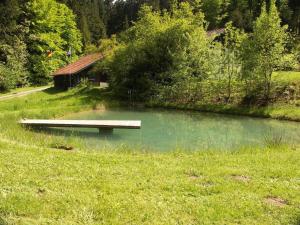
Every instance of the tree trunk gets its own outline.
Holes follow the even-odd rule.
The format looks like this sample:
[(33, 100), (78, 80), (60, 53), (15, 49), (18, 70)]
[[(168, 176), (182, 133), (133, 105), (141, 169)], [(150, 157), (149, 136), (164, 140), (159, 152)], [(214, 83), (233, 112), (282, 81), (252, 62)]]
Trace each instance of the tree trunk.
[(267, 102), (268, 103), (270, 98), (271, 86), (272, 71), (265, 71), (265, 99)]

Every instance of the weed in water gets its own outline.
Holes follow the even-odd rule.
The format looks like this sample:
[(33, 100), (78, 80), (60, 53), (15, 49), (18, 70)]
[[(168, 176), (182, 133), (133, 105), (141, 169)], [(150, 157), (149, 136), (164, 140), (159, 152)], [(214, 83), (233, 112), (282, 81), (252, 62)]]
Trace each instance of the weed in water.
[(285, 143), (284, 135), (281, 133), (275, 133), (271, 131), (269, 131), (264, 137), (264, 142), (266, 147), (271, 148), (277, 148), (282, 147)]

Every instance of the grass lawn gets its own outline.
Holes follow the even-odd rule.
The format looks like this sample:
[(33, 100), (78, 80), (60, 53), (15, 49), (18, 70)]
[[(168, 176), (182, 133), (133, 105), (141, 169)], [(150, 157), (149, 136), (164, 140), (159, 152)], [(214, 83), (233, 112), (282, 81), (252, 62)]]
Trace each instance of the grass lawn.
[[(300, 225), (300, 147), (281, 147), (274, 149), (253, 149), (231, 152), (210, 151), (186, 152), (153, 153), (137, 152), (133, 149), (108, 149), (100, 151), (85, 148), (78, 139), (53, 137), (46, 133), (39, 133), (21, 128), (16, 122), (21, 118), (52, 118), (59, 117), (67, 113), (96, 108), (103, 104), (100, 90), (83, 91), (79, 89), (60, 93), (50, 89), (46, 91), (21, 98), (0, 102), (0, 183), (0, 225), (21, 224), (162, 224), (284, 224)], [(64, 151), (53, 148), (56, 144), (71, 145), (75, 147), (75, 151)]]
[(299, 72), (295, 71), (281, 71), (279, 72), (274, 72), (273, 75), (273, 81), (289, 83), (300, 83), (300, 70)]

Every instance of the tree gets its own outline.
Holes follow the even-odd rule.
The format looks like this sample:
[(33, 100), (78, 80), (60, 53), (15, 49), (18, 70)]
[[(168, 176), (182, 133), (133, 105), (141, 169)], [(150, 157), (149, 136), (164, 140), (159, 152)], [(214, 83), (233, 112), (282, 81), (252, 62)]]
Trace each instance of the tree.
[(85, 14), (83, 12), (80, 17), (79, 26), (80, 27), (83, 38), (83, 41), (86, 46), (91, 44), (91, 32), (89, 28), (88, 21)]
[(249, 92), (249, 87), (253, 87), (253, 83), (255, 84), (254, 87), (262, 87), (264, 100), (268, 101), (270, 96), (271, 83), (272, 79), (271, 80), (273, 71), (277, 69), (285, 50), (285, 43), (287, 36), (286, 29), (287, 31), (287, 26), (281, 26), (281, 20), (275, 4), (274, 0), (271, 0), (269, 10), (268, 12), (266, 8), (266, 4), (263, 4), (260, 15), (256, 21), (254, 25), (254, 31), (253, 33), (244, 44), (243, 61), (243, 76), (247, 83), (247, 88)]
[[(29, 57), (31, 75), (30, 79), (32, 83), (41, 84), (48, 82), (50, 77), (49, 76), (53, 71), (69, 62), (70, 60), (74, 60), (81, 51), (82, 45), (80, 32), (77, 28), (75, 20), (75, 16), (69, 8), (64, 4), (58, 3), (54, 0), (31, 0), (28, 5), (28, 13), (31, 17), (30, 30), (27, 40), (27, 44), (30, 56)], [(67, 60), (66, 52), (71, 50), (72, 54), (72, 58)]]
[(23, 41), (16, 38), (14, 43), (12, 45), (4, 44), (0, 43), (1, 53), (5, 55), (4, 61), (0, 62), (0, 91), (5, 91), (16, 87), (25, 85), (27, 82), (28, 72), (26, 68), (27, 58), (26, 46)]
[(202, 8), (205, 15), (205, 18), (209, 25), (209, 29), (214, 29), (218, 27), (222, 27), (224, 23), (225, 20), (227, 20), (228, 14), (228, 8), (230, 1), (228, 0), (204, 0)]
[(237, 80), (240, 76), (240, 71), (242, 62), (241, 59), (241, 46), (246, 37), (245, 33), (244, 33), (240, 30), (232, 26), (232, 22), (228, 22), (225, 27), (224, 44), (222, 49), (224, 61), (223, 64), (223, 71), (225, 76), (226, 74), (227, 78), (227, 83), (226, 87), (227, 91), (226, 102), (230, 101), (232, 93), (233, 82), (236, 82)]
[(85, 47), (86, 46), (92, 44), (96, 44), (101, 38), (105, 38), (107, 33), (107, 23), (109, 11), (109, 7), (111, 0), (92, 0), (94, 1), (88, 0), (59, 0), (59, 1), (68, 5), (73, 11), (76, 15), (76, 19), (78, 27), (82, 34)]
[(16, 0), (6, 0), (1, 2), (0, 3), (0, 67), (0, 90), (3, 91), (19, 86), (26, 84), (27, 80), (28, 73), (26, 69), (27, 57), (26, 44), (25, 46), (24, 40), (27, 30), (24, 19), (22, 4), (23, 2)]

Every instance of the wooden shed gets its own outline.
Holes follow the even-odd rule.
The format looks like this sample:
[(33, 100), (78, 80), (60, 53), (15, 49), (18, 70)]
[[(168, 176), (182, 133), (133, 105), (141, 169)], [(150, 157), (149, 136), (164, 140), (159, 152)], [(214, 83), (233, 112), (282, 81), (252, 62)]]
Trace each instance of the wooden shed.
[[(82, 79), (88, 79), (88, 73), (92, 67), (97, 61), (101, 60), (103, 56), (102, 55), (101, 53), (94, 53), (96, 54), (92, 54), (82, 57), (78, 60), (58, 70), (53, 74), (54, 80), (54, 86), (59, 89), (67, 89), (71, 87), (74, 87), (80, 83)], [(100, 79), (100, 77), (96, 77), (92, 80), (96, 81)]]

